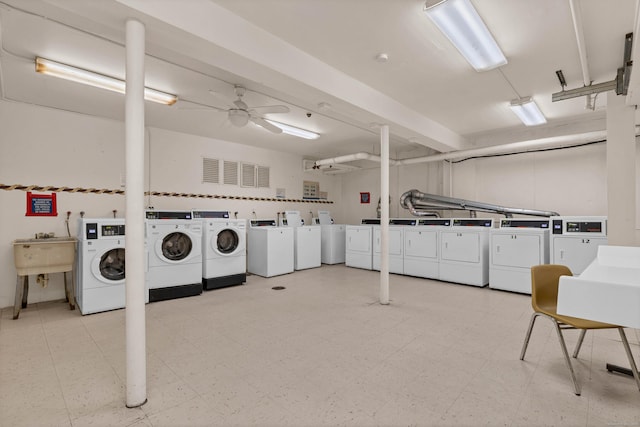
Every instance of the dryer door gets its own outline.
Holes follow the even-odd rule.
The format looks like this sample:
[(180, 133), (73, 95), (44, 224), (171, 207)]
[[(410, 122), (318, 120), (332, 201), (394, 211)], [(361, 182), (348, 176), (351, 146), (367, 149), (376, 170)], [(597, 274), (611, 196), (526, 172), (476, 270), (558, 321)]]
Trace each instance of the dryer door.
[(233, 255), (238, 249), (240, 244), (240, 237), (235, 229), (226, 228), (221, 230), (216, 234), (215, 239), (211, 239), (211, 243), (212, 247), (217, 254), (223, 256)]
[(193, 247), (192, 239), (186, 234), (181, 232), (173, 232), (168, 234), (162, 239), (161, 244), (156, 246), (157, 249), (160, 249), (158, 255), (162, 257), (163, 260), (176, 263), (183, 261), (191, 254)]
[(125, 249), (121, 247), (111, 249), (101, 254), (96, 255), (92, 261), (91, 270), (94, 277), (102, 283), (118, 285), (124, 282), (125, 276)]

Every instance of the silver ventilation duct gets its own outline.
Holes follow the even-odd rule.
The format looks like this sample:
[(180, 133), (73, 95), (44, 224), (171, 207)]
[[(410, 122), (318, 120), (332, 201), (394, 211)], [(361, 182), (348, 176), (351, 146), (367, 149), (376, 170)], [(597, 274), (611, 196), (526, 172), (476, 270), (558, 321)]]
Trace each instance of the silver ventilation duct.
[(483, 212), (501, 214), (508, 218), (512, 217), (514, 214), (544, 217), (559, 216), (558, 212), (518, 208), (507, 207), (462, 199), (424, 193), (414, 189), (406, 192), (400, 197), (400, 205), (404, 208), (409, 210), (412, 215), (417, 216), (433, 216), (435, 210), (466, 210), (474, 212)]

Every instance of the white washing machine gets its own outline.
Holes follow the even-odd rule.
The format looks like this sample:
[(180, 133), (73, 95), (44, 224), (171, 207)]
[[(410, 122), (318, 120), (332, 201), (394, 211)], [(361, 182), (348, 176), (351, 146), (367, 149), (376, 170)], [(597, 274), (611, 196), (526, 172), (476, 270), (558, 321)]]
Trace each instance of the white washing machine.
[(321, 228), (316, 225), (305, 226), (299, 211), (285, 211), (281, 226), (293, 228), (294, 236), (294, 270), (300, 270), (319, 267), (321, 266)]
[(494, 226), (493, 219), (485, 219), (467, 218), (457, 219), (453, 218), (451, 229), (441, 232), (440, 280), (456, 283), (482, 287), (489, 284), (489, 251), (490, 231)]
[(345, 262), (345, 247), (346, 225), (342, 224), (334, 224), (329, 211), (318, 211), (318, 217), (316, 218), (321, 228), (321, 262), (324, 264), (339, 264)]
[(500, 221), (500, 228), (491, 230), (490, 245), (489, 288), (491, 288), (527, 294), (531, 294), (531, 274), (530, 270), (532, 266), (549, 263), (549, 245), (550, 223), (549, 219), (511, 219), (507, 218)]
[[(121, 218), (80, 218), (78, 228), (78, 250), (75, 292), (78, 308), (83, 315), (124, 308), (126, 299), (125, 282), (125, 220)], [(145, 295), (148, 303), (148, 288)]]
[[(407, 219), (389, 219), (389, 242), (388, 246), (389, 256), (389, 273), (400, 274), (404, 274), (404, 240), (405, 230), (417, 226), (417, 219), (413, 218)], [(373, 257), (372, 264), (373, 270), (381, 271), (381, 227), (373, 227)]]
[(148, 254), (148, 269), (147, 280), (149, 291), (149, 301), (153, 302), (202, 294), (202, 221), (192, 221), (192, 215), (190, 211), (146, 211), (146, 238)]
[(204, 291), (235, 285), (240, 285), (246, 281), (246, 220), (240, 219), (229, 219), (229, 211), (205, 211), (193, 210), (192, 215), (194, 221), (201, 220), (203, 225), (202, 240), (202, 283)]
[(247, 232), (247, 250), (248, 272), (254, 274), (264, 277), (270, 277), (294, 272), (294, 232), (293, 228), (287, 227), (278, 227), (275, 220), (250, 220)]
[(373, 264), (373, 227), (380, 224), (380, 219), (361, 219), (361, 225), (347, 225), (345, 228), (345, 265), (351, 267), (372, 270)]
[(403, 266), (405, 275), (433, 279), (439, 279), (440, 248), (441, 232), (449, 229), (451, 225), (451, 219), (430, 218), (428, 219), (419, 219), (416, 227), (405, 229), (404, 236), (404, 249)]
[(581, 274), (584, 270), (597, 256), (598, 245), (608, 245), (607, 230), (607, 216), (558, 216), (551, 218), (552, 230), (550, 248), (551, 264), (567, 265), (575, 276)]

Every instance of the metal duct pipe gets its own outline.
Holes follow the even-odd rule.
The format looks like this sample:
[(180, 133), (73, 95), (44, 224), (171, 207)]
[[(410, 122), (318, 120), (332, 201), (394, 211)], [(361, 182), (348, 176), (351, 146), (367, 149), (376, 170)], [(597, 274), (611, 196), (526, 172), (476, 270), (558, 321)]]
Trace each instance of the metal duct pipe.
[(403, 193), (400, 199), (400, 203), (403, 208), (407, 209), (413, 214), (412, 210), (418, 212), (421, 207), (458, 210), (466, 210), (502, 214), (509, 218), (514, 214), (545, 217), (558, 216), (558, 212), (508, 207), (486, 203), (425, 193), (414, 189)]
[[(607, 134), (606, 131), (594, 131), (580, 134), (550, 137), (535, 140), (523, 141), (513, 143), (445, 153), (401, 160), (394, 160), (390, 159), (390, 166), (397, 166), (440, 161), (460, 158), (516, 152), (523, 152), (533, 149), (557, 147), (567, 145), (585, 143), (605, 139)], [(339, 163), (344, 163), (359, 160), (367, 160), (380, 162), (380, 157), (366, 152), (362, 152), (353, 154), (315, 161), (315, 166), (329, 165)]]
[(436, 212), (424, 210), (418, 210), (413, 204), (412, 200), (409, 196), (411, 195), (411, 190), (403, 194), (400, 199), (400, 205), (405, 208), (409, 210), (410, 213), (414, 216), (432, 216), (438, 218), (440, 217), (440, 214)]
[[(344, 163), (359, 160), (368, 160), (377, 162), (381, 162), (381, 157), (379, 156), (364, 152), (357, 153), (320, 160), (314, 162), (314, 166), (319, 167), (319, 166), (330, 165), (340, 163)], [(390, 165), (395, 165), (396, 161), (390, 159)]]
[(400, 160), (396, 161), (396, 165), (405, 165), (446, 160), (450, 160), (458, 158), (480, 156), (522, 151), (523, 152), (532, 149), (537, 149), (547, 147), (553, 147), (576, 143), (584, 143), (606, 138), (606, 131), (594, 131), (576, 135), (561, 136), (544, 138), (536, 140), (524, 141), (494, 146), (485, 147), (474, 149), (445, 153), (429, 156)]

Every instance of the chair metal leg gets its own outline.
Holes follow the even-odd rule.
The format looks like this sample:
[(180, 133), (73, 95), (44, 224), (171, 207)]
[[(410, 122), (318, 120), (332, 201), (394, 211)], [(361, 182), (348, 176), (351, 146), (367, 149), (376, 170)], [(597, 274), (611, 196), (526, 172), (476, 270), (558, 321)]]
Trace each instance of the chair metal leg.
[(574, 391), (577, 396), (581, 394), (580, 388), (578, 384), (574, 370), (570, 360), (566, 346), (560, 327), (558, 323), (554, 318), (550, 318), (553, 322), (557, 333), (562, 351), (568, 368), (569, 368), (574, 386)]
[(630, 364), (630, 367), (639, 390), (640, 390), (640, 376), (638, 372), (637, 366), (631, 352), (627, 338), (623, 328), (621, 326), (618, 330)]
[(572, 357), (576, 359), (583, 343), (584, 338), (587, 331), (586, 329), (582, 329), (579, 336), (578, 341), (575, 348)]
[(527, 331), (524, 343), (521, 351), (520, 360), (524, 360), (525, 355), (528, 345), (532, 331), (534, 324), (536, 319), (539, 314), (534, 312), (531, 317), (530, 320), (529, 326)]

